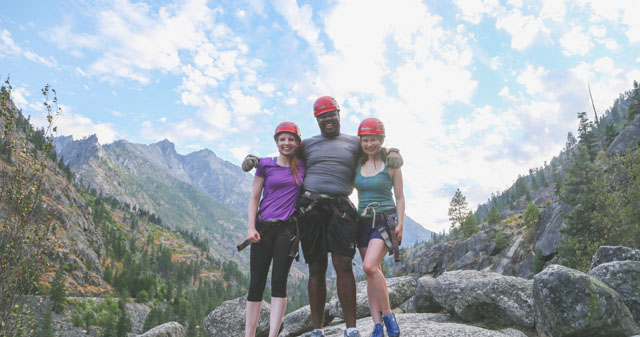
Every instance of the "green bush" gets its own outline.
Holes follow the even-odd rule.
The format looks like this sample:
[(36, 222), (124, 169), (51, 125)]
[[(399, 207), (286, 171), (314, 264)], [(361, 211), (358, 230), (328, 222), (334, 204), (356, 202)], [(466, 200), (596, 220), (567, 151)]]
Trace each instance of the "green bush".
[(545, 262), (544, 258), (540, 249), (538, 249), (535, 253), (534, 255), (533, 264), (534, 271), (536, 274), (542, 271), (544, 267)]
[(149, 300), (149, 296), (147, 292), (148, 291), (142, 290), (136, 295), (136, 297), (135, 301), (138, 303), (144, 303), (148, 301)]
[(495, 247), (496, 251), (500, 252), (501, 251), (505, 249), (508, 245), (509, 243), (502, 232), (498, 232), (500, 233), (497, 233), (494, 239)]

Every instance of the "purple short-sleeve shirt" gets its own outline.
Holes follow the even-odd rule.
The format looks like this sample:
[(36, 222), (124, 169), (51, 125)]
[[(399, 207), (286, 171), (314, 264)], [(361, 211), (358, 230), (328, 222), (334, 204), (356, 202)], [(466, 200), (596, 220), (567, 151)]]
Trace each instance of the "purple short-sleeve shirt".
[(258, 213), (264, 220), (285, 220), (289, 218), (295, 210), (297, 200), (301, 193), (303, 180), (305, 175), (305, 167), (303, 161), (299, 160), (297, 175), (298, 181), (297, 185), (289, 166), (287, 167), (277, 165), (275, 158), (260, 158), (258, 166), (255, 175), (265, 179), (260, 207)]

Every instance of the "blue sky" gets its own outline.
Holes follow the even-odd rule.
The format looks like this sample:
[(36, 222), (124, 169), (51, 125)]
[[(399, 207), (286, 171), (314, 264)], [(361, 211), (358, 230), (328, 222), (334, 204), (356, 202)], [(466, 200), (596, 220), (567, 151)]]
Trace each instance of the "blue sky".
[(517, 176), (544, 164), (562, 149), (568, 132), (576, 129), (576, 112), (591, 110), (586, 87), (590, 85), (600, 114), (640, 76), (640, 4), (635, 0), (523, 1), (516, 0), (392, 1), (361, 0), (320, 2), (287, 0), (183, 1), (5, 1), (0, 4), (0, 72), (3, 81), (9, 73), (17, 105), (37, 123), (43, 123), (40, 89), (49, 82), (56, 90), (64, 111), (57, 121), (59, 135), (72, 135), (77, 139), (95, 133), (103, 145), (119, 139), (148, 144), (167, 138), (175, 143), (180, 154), (207, 148), (237, 165), (247, 152), (266, 155), (276, 152), (271, 133), (279, 122), (287, 120), (298, 123), (305, 138), (320, 132), (312, 115), (312, 103), (318, 96), (331, 95), (341, 104), (342, 132), (355, 134), (359, 121), (368, 117), (382, 118), (387, 130), (386, 145), (400, 148), (406, 163), (403, 168), (408, 215), (435, 232), (448, 227), (447, 208), (456, 188), (460, 188), (473, 208), (513, 183)]

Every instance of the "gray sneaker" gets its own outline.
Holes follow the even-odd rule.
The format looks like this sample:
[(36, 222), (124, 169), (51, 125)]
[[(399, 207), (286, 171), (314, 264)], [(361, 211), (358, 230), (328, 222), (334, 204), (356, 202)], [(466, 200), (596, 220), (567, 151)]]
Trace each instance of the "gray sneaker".
[(353, 331), (349, 334), (348, 335), (346, 330), (345, 329), (344, 336), (347, 337), (361, 337), (361, 336), (358, 330)]
[(313, 330), (310, 337), (325, 337), (323, 330), (319, 330), (319, 329), (317, 330)]

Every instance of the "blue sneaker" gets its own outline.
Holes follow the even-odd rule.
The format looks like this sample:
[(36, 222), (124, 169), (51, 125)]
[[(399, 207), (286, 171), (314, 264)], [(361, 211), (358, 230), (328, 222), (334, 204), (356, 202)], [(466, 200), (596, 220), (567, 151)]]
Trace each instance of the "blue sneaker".
[(389, 337), (399, 337), (400, 335), (400, 330), (396, 320), (395, 316), (392, 312), (391, 314), (386, 314), (382, 316), (387, 333)]
[(323, 337), (325, 336), (323, 330), (319, 329), (314, 329), (311, 334), (311, 337)]
[(374, 325), (374, 329), (370, 337), (384, 337), (383, 327), (382, 323), (377, 323)]

